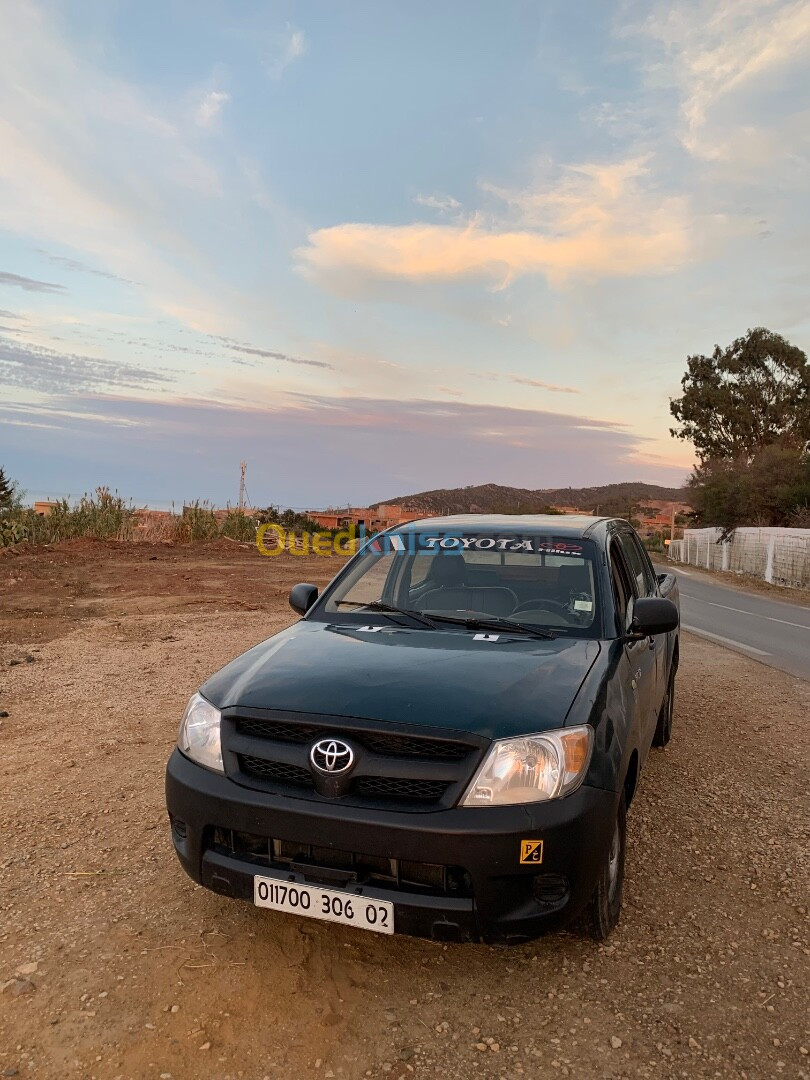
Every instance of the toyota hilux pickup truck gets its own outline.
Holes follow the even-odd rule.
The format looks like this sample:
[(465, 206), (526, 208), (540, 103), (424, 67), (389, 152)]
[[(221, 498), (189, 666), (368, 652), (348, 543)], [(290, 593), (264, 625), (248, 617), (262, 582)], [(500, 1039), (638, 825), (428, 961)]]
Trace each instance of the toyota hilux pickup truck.
[(638, 536), (626, 521), (599, 517), (472, 515), (418, 520), (377, 535), (344, 565), (320, 596), (314, 584), (297, 584), (289, 596), (299, 621), (240, 656), (209, 678), (189, 700), (167, 769), (166, 796), (174, 848), (190, 878), (216, 892), (265, 908), (383, 933), (416, 935), (443, 941), (518, 943), (573, 922), (603, 941), (620, 918), (628, 815), (651, 746), (664, 747), (671, 737), (679, 644), (678, 593), (674, 575), (657, 575)]

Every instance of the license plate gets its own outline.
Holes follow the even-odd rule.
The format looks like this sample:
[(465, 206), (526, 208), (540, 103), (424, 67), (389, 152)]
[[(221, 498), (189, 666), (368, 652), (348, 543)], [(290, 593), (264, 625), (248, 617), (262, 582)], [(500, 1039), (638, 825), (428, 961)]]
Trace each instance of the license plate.
[(260, 876), (254, 876), (254, 904), (257, 906), (350, 926), (385, 934), (394, 934), (394, 903), (342, 891), (322, 888), (306, 884), (301, 884)]

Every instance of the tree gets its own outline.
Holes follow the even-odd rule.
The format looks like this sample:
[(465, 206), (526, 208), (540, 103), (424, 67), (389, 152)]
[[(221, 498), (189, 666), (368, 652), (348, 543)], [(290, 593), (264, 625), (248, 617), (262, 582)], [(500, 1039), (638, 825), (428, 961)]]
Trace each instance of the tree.
[(14, 501), (15, 488), (13, 483), (6, 478), (4, 471), (0, 466), (0, 510), (6, 509), (11, 507)]
[(810, 439), (810, 365), (804, 352), (781, 336), (764, 328), (754, 328), (723, 350), (717, 345), (711, 357), (696, 355), (687, 357), (687, 371), (682, 380), (683, 396), (670, 401), (670, 413), (682, 426), (669, 430), (673, 436), (693, 443), (700, 462), (750, 460), (760, 450), (775, 443), (801, 450)]
[(797, 448), (775, 443), (763, 448), (750, 459), (741, 458), (734, 461), (714, 459), (698, 465), (689, 481), (697, 524), (721, 527), (726, 537), (738, 526), (775, 526), (802, 525), (810, 503), (810, 453)]

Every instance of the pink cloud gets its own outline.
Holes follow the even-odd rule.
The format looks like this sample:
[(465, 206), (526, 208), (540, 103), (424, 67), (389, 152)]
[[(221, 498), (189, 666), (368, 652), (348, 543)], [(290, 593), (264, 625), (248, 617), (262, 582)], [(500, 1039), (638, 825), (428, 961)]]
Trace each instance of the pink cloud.
[[(687, 470), (665, 462), (643, 463), (649, 442), (610, 420), (545, 411), (432, 400), (403, 401), (280, 394), (273, 406), (235, 407), (211, 401), (137, 399), (108, 396), (69, 397), (69, 411), (58, 401), (29, 415), (21, 404), (9, 415), (18, 423), (53, 424), (54, 431), (40, 431), (34, 452), (29, 438), (9, 448), (26, 454), (23, 486), (80, 492), (105, 482), (136, 498), (208, 497), (221, 502), (231, 495), (240, 460), (248, 460), (253, 500), (301, 506), (385, 498), (394, 493), (489, 482), (533, 488), (586, 485), (636, 479), (680, 484)], [(108, 419), (102, 426), (96, 420), (100, 413)], [(0, 405), (0, 424), (6, 409)]]

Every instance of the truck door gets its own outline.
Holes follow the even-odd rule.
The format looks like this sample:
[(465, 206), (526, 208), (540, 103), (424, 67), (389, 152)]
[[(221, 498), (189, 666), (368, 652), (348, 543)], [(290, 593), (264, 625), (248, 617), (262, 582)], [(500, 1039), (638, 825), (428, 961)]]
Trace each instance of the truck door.
[[(624, 647), (629, 666), (632, 692), (637, 704), (640, 728), (639, 737), (639, 749), (643, 762), (650, 748), (657, 718), (657, 671), (654, 639), (644, 638), (639, 641), (628, 641)], [(621, 632), (627, 632), (632, 622), (634, 602), (641, 595), (646, 595), (631, 568), (632, 564), (627, 556), (627, 550), (632, 541), (631, 534), (619, 532), (611, 544), (611, 567), (614, 575), (618, 574), (622, 589), (627, 596), (624, 614), (624, 626)]]
[[(626, 535), (636, 556), (631, 565), (631, 569), (636, 577), (638, 588), (644, 590), (638, 594), (653, 597), (660, 595), (657, 578), (648, 554), (637, 533), (633, 532)], [(656, 716), (666, 693), (668, 674), (668, 635), (662, 634), (652, 639), (656, 660), (656, 689), (654, 697), (654, 705)]]

